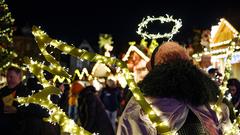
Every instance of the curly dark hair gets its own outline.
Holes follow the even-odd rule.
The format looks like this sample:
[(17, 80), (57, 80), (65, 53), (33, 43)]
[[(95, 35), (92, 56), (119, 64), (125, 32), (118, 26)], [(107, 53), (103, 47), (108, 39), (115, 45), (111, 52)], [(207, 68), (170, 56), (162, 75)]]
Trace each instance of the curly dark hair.
[(199, 69), (188, 60), (176, 59), (176, 60), (158, 65), (154, 67), (144, 79), (141, 84), (140, 87), (145, 96), (161, 97), (174, 98), (178, 100), (196, 105), (196, 106), (206, 104), (210, 102), (214, 102), (217, 100), (217, 96), (219, 92), (218, 86), (204, 72)]

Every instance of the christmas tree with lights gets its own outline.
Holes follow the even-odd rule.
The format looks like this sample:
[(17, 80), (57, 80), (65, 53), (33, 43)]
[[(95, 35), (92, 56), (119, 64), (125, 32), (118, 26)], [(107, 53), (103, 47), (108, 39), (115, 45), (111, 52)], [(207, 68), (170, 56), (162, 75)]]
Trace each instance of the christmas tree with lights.
[(4, 0), (0, 0), (0, 45), (7, 45), (12, 43), (14, 41), (12, 40), (13, 34), (13, 26), (14, 20), (11, 16), (11, 13), (9, 11), (8, 6), (5, 2)]

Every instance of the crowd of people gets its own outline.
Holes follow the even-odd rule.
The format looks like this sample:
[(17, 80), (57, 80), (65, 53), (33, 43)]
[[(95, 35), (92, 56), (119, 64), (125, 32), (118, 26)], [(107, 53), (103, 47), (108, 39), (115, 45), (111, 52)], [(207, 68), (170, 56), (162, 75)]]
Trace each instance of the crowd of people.
[[(216, 104), (220, 92), (219, 87), (222, 82), (222, 75), (217, 68), (208, 68), (211, 64), (208, 57), (202, 58), (202, 62), (197, 66), (188, 54), (185, 48), (175, 42), (165, 42), (154, 50), (152, 54), (151, 59), (145, 66), (149, 71), (144, 70), (145, 77), (141, 76), (142, 80), (137, 80), (139, 86), (149, 104), (159, 113), (159, 117), (169, 123), (170, 130), (169, 132), (181, 135), (198, 135), (202, 134), (213, 135), (220, 135), (229, 132), (223, 127), (231, 127), (234, 120), (238, 117), (240, 108), (240, 82), (235, 78), (230, 78), (227, 85), (228, 89), (225, 95), (231, 95), (231, 100), (225, 98), (221, 104), (221, 113), (219, 117), (210, 106)], [(128, 87), (122, 88), (116, 80), (105, 77), (105, 82), (98, 92), (90, 79), (87, 86), (80, 80), (75, 80), (69, 84), (56, 82), (52, 84), (61, 90), (61, 97), (52, 95), (50, 99), (56, 104), (72, 119), (80, 126), (93, 133), (98, 133), (101, 135), (151, 135), (164, 134), (155, 128), (142, 108), (132, 95)], [(67, 134), (61, 132), (59, 124), (54, 125), (42, 119), (49, 116), (48, 111), (35, 104), (30, 104), (27, 106), (22, 106), (13, 99), (17, 97), (25, 97), (31, 94), (33, 89), (36, 92), (44, 88), (34, 76), (28, 77), (25, 84), (22, 80), (23, 75), (21, 69), (14, 67), (9, 67), (6, 74), (7, 85), (0, 90), (0, 130), (1, 134), (16, 135), (54, 135)]]

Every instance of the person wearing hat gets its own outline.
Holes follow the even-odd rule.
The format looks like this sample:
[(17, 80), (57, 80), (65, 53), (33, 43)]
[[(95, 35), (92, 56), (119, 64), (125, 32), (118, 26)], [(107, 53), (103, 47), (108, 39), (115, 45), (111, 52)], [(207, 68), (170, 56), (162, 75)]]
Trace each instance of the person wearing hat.
[[(169, 124), (171, 134), (172, 133), (177, 133), (180, 135), (193, 135), (203, 134), (216, 135), (223, 134), (215, 112), (210, 108), (209, 103), (212, 102), (212, 91), (218, 88), (216, 84), (204, 73), (192, 63), (185, 49), (176, 42), (165, 42), (157, 48), (154, 51), (150, 60), (147, 65), (149, 72), (142, 82), (140, 87), (147, 101), (156, 112), (161, 112), (158, 116)], [(144, 135), (150, 135), (163, 134), (158, 132), (133, 96), (128, 103), (119, 121), (117, 135), (127, 135), (131, 134)]]

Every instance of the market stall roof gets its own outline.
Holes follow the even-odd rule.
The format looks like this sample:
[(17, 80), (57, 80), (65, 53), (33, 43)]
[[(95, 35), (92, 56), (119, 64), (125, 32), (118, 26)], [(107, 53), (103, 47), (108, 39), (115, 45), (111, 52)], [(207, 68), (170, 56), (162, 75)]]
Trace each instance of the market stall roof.
[(239, 32), (224, 18), (222, 18), (218, 24), (219, 25), (213, 26), (212, 27), (211, 33), (210, 46), (211, 48), (220, 46), (228, 44), (235, 36), (236, 38), (236, 36)]
[(130, 46), (127, 52), (123, 58), (122, 59), (123, 61), (127, 61), (129, 57), (129, 56), (132, 51), (135, 52), (142, 58), (146, 61), (148, 62), (150, 59), (147, 55), (144, 54), (141, 50), (136, 47), (137, 46), (131, 45), (133, 46)]

